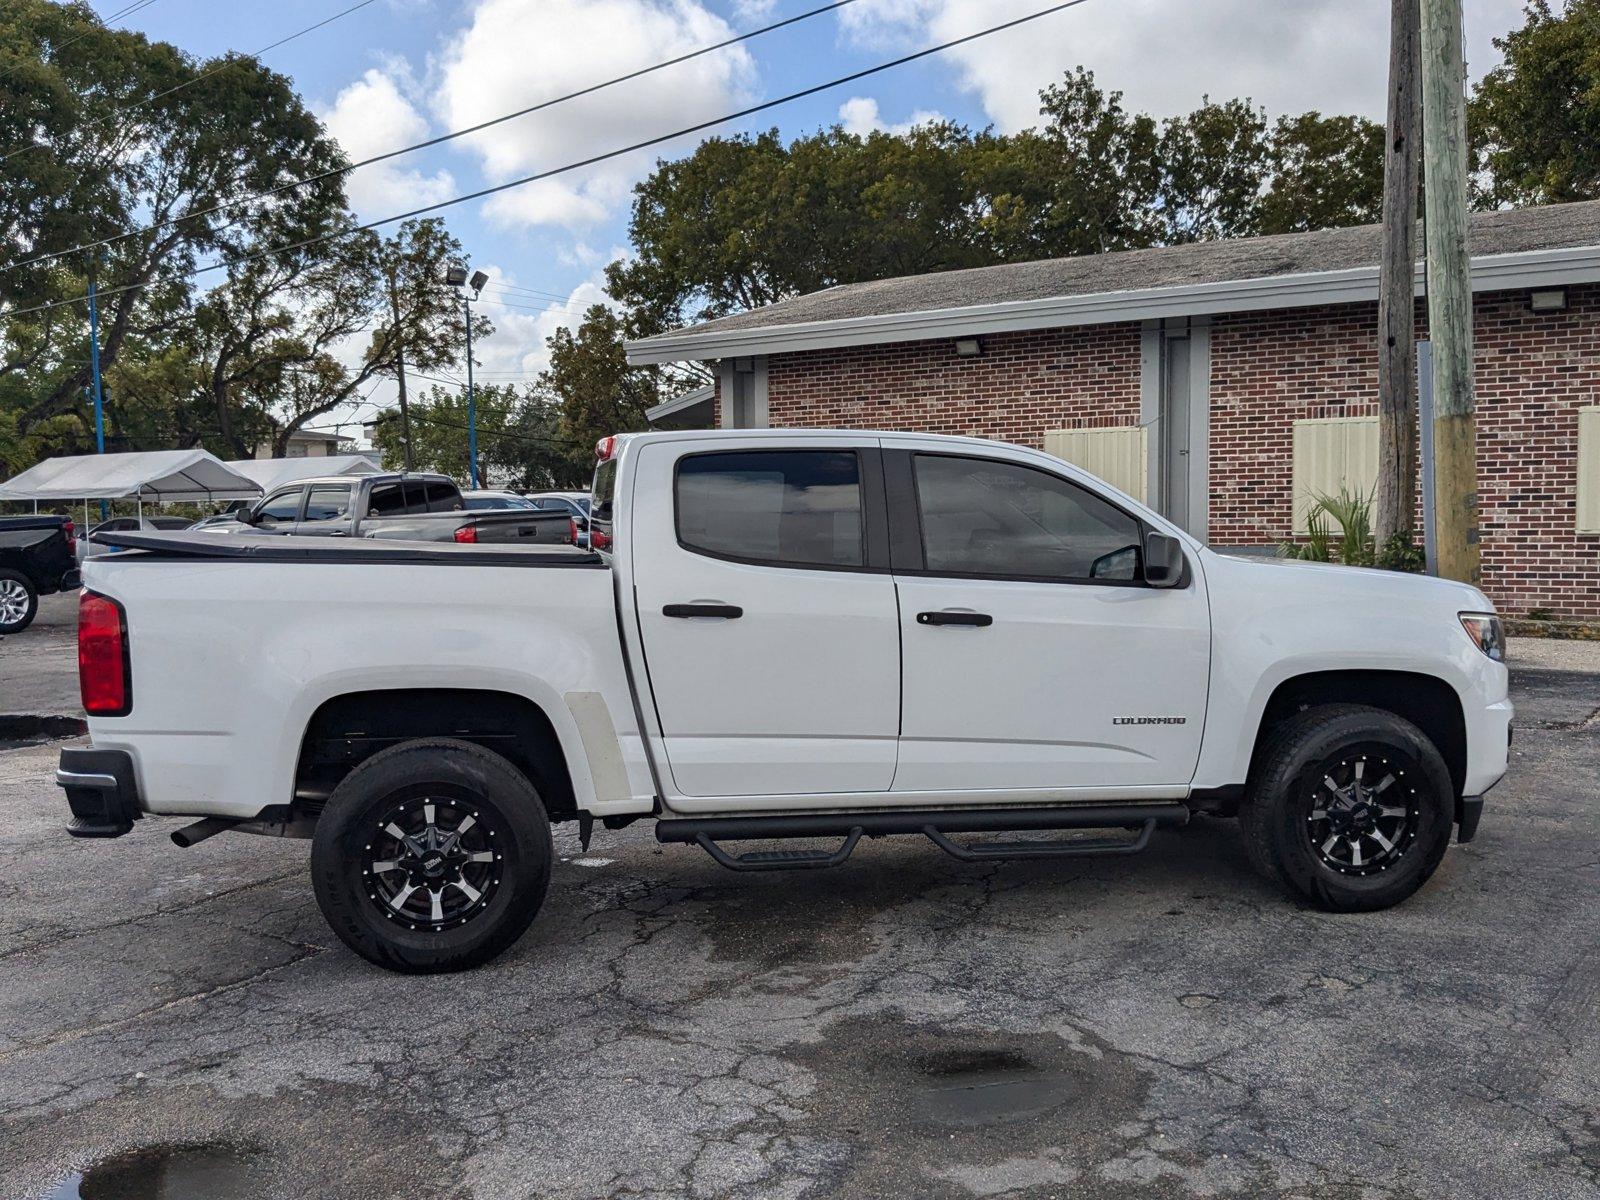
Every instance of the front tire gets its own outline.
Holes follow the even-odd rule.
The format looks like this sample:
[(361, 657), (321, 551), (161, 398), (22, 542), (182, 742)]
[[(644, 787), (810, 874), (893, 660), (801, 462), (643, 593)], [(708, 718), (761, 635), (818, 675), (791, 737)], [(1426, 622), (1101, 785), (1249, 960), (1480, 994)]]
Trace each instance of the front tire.
[(1247, 852), (1255, 868), (1290, 894), (1330, 911), (1371, 911), (1391, 907), (1409, 897), (1431, 877), (1448, 847), (1454, 824), (1454, 789), (1449, 772), (1435, 745), (1413, 724), (1387, 711), (1356, 705), (1326, 705), (1302, 712), (1274, 729), (1258, 763), (1239, 814)]
[(19, 633), (28, 627), (35, 618), (38, 604), (38, 594), (28, 577), (19, 572), (6, 569), (0, 571), (0, 636)]
[(464, 970), (491, 961), (519, 938), (542, 907), (554, 852), (547, 815), (538, 793), (525, 775), (502, 757), (472, 743), (448, 738), (403, 742), (364, 761), (335, 788), (316, 826), (311, 858), (314, 889), (321, 911), (339, 938), (357, 954), (384, 968), (404, 973), (434, 973)]

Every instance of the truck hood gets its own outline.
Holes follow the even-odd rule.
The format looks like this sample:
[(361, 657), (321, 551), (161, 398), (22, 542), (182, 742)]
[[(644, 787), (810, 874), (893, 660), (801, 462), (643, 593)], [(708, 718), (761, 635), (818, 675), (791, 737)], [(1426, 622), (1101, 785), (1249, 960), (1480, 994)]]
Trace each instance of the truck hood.
[(1388, 570), (1274, 557), (1219, 554), (1208, 550), (1204, 559), (1208, 582), (1225, 590), (1270, 591), (1279, 599), (1370, 608), (1377, 617), (1391, 614), (1396, 606), (1423, 607), (1450, 612), (1494, 612), (1494, 606), (1479, 589), (1457, 581)]

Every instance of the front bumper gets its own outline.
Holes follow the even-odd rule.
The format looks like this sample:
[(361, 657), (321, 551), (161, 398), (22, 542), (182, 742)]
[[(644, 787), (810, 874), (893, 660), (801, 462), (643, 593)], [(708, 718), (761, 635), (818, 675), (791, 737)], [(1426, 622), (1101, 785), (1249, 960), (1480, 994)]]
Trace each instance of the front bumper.
[(61, 750), (55, 782), (65, 790), (72, 817), (66, 830), (73, 837), (92, 838), (118, 837), (131, 831), (133, 824), (141, 815), (133, 761), (126, 751), (71, 748)]

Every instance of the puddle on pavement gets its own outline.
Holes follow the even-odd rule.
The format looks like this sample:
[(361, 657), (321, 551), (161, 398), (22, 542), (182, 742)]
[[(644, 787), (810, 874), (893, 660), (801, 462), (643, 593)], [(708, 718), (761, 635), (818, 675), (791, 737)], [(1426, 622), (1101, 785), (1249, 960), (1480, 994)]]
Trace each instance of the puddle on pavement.
[(957, 1175), (970, 1182), (1001, 1170), (1001, 1160), (1049, 1160), (1065, 1179), (1082, 1165), (1114, 1158), (1127, 1148), (1116, 1130), (1141, 1119), (1150, 1077), (1134, 1060), (1098, 1043), (1075, 1044), (1050, 1031), (997, 1033), (973, 1028), (911, 1023), (890, 1014), (870, 1019), (851, 1019), (830, 1025), (819, 1042), (794, 1048), (786, 1057), (813, 1073), (814, 1090), (805, 1100), (807, 1133), (848, 1142), (847, 1162), (833, 1189), (854, 1194), (971, 1197), (971, 1187), (951, 1182)]
[(44, 1200), (242, 1200), (263, 1194), (268, 1176), (265, 1161), (256, 1153), (222, 1145), (154, 1146), (104, 1160), (65, 1178), (44, 1196)]
[(911, 1107), (914, 1118), (920, 1122), (957, 1127), (976, 1127), (996, 1125), (1038, 1116), (1078, 1099), (1080, 1081), (1070, 1073), (1042, 1068), (1016, 1050), (949, 1050), (931, 1056), (922, 1063), (923, 1085), (913, 1092)]
[(81, 718), (66, 716), (27, 714), (10, 715), (0, 714), (0, 751), (41, 744), (82, 736), (87, 730), (86, 721)]

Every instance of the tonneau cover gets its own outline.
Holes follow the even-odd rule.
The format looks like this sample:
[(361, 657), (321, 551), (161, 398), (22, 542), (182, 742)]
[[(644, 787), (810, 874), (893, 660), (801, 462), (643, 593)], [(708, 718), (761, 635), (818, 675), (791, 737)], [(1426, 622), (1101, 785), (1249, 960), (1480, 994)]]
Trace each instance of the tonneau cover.
[(94, 533), (89, 539), (99, 544), (146, 552), (138, 557), (203, 558), (290, 563), (435, 564), (575, 568), (605, 568), (600, 555), (568, 545), (485, 545), (393, 540), (345, 539), (268, 534), (128, 531)]

